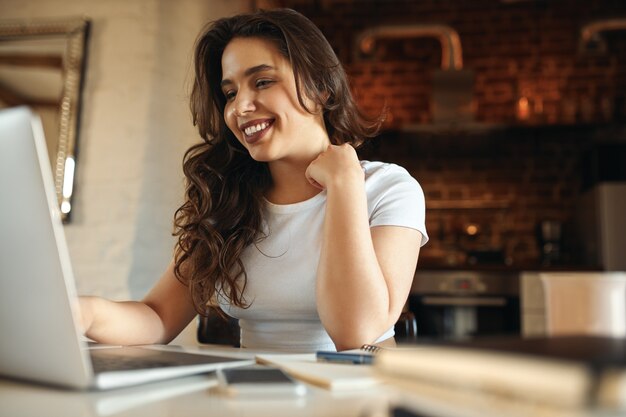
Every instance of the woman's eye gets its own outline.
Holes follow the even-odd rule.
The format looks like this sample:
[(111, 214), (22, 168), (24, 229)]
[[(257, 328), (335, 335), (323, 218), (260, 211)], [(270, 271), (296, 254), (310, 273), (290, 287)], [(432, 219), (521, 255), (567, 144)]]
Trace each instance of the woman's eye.
[(232, 90), (231, 90), (224, 92), (224, 95), (227, 101), (231, 101), (236, 96), (236, 92)]
[(272, 84), (273, 82), (273, 80), (265, 79), (260, 79), (256, 81), (256, 87), (259, 88), (265, 88)]

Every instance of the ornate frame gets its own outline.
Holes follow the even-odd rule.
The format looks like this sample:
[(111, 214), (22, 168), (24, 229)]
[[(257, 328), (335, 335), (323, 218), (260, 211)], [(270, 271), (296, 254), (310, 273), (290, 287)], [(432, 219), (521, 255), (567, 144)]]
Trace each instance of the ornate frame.
[(87, 47), (91, 22), (85, 18), (70, 18), (67, 19), (0, 20), (0, 41), (60, 37), (66, 39), (65, 54), (62, 60), (62, 92), (59, 104), (59, 130), (58, 147), (52, 165), (53, 175), (57, 197), (60, 205), (63, 221), (68, 223), (71, 214), (77, 144), (80, 120), (82, 87), (86, 65)]

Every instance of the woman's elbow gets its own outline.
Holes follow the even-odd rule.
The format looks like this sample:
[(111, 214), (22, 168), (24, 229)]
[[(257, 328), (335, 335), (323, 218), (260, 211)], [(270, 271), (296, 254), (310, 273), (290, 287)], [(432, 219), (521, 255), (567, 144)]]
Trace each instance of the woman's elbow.
[(339, 340), (333, 340), (337, 351), (342, 351), (361, 348), (360, 347), (367, 343), (364, 339), (353, 339), (343, 338)]
[(356, 326), (336, 333), (336, 335), (330, 335), (337, 350), (340, 351), (360, 348), (365, 344), (370, 344), (375, 342), (376, 340), (383, 332), (375, 331), (370, 328), (365, 328), (359, 329)]

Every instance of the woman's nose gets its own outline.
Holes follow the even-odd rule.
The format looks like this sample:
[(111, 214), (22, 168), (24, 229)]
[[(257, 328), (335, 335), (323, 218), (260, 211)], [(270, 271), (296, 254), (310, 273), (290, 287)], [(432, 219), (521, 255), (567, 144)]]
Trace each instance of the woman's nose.
[(244, 92), (239, 92), (235, 98), (235, 102), (233, 108), (236, 115), (240, 116), (255, 110), (254, 98), (252, 94)]

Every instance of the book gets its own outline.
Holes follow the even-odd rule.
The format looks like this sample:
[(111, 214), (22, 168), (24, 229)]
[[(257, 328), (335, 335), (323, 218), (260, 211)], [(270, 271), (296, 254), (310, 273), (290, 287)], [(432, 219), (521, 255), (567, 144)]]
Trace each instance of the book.
[(313, 385), (329, 390), (338, 391), (359, 390), (369, 388), (377, 385), (381, 382), (375, 375), (371, 366), (361, 366), (343, 363), (335, 363), (317, 362), (315, 353), (309, 353), (305, 354), (264, 354), (256, 355), (256, 361), (260, 364), (275, 366), (281, 369), (294, 378)]
[(548, 404), (559, 407), (626, 409), (626, 339), (597, 336), (561, 336), (528, 338), (506, 337), (478, 339), (456, 342), (429, 342), (410, 347), (380, 350), (374, 360), (373, 369), (388, 383), (403, 384), (409, 381), (434, 384), (440, 387), (469, 390), (479, 393), (488, 393), (516, 400), (523, 400)]

